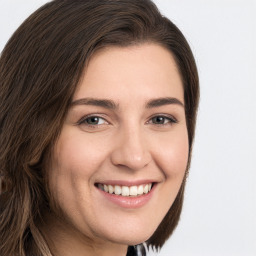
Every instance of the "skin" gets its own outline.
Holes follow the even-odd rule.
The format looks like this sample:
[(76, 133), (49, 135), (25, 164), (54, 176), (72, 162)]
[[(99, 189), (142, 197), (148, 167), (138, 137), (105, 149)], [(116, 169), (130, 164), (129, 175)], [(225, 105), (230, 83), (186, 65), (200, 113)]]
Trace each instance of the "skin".
[[(54, 199), (52, 206), (55, 213), (47, 216), (45, 224), (42, 228), (44, 234), (54, 255), (70, 256), (90, 255), (126, 255), (127, 245), (137, 244), (145, 241), (153, 234), (171, 206), (177, 194), (183, 180), (188, 158), (188, 138), (184, 107), (183, 88), (181, 79), (173, 57), (169, 51), (156, 44), (143, 44), (123, 48), (119, 47), (110, 47), (99, 51), (93, 55), (78, 86), (73, 98), (74, 103), (70, 108), (59, 138), (55, 146), (49, 170), (49, 186)], [(119, 180), (132, 182), (146, 179), (155, 181), (156, 185), (150, 199), (145, 205), (132, 209), (119, 206), (105, 198), (95, 184), (107, 180)], [(80, 100), (85, 98), (104, 99), (113, 101), (117, 106), (113, 108), (85, 104)], [(169, 102), (155, 106), (147, 107), (147, 103), (151, 100), (167, 97), (178, 99), (173, 102)], [(98, 116), (97, 122), (91, 125), (89, 115)], [(160, 123), (153, 118), (157, 116), (165, 116)]]

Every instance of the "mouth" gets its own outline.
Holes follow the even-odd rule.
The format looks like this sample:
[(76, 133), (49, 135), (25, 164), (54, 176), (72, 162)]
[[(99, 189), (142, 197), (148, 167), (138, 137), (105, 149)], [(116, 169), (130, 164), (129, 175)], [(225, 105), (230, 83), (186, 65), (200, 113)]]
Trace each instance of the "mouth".
[(103, 199), (102, 203), (105, 204), (105, 202), (110, 202), (122, 208), (131, 209), (136, 209), (142, 207), (148, 203), (151, 199), (155, 193), (156, 188), (158, 183), (151, 181), (147, 180), (133, 181), (115, 180), (117, 181), (104, 181), (96, 183), (95, 182), (95, 186), (99, 192), (100, 198)]
[(151, 183), (142, 184), (138, 185), (127, 186), (121, 185), (113, 185), (98, 183), (95, 184), (96, 187), (102, 191), (103, 191), (109, 194), (113, 194), (118, 196), (127, 197), (136, 197), (148, 194), (151, 190), (154, 185), (155, 184), (151, 182)]

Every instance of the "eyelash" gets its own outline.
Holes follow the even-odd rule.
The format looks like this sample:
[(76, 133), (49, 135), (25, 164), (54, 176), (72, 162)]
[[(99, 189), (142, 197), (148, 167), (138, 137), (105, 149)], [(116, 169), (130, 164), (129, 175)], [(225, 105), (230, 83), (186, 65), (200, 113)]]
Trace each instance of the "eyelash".
[[(158, 126), (163, 126), (170, 125), (174, 124), (178, 122), (173, 116), (167, 115), (156, 115), (152, 117), (151, 117), (149, 121), (146, 123), (152, 123), (152, 120), (155, 118), (163, 118), (164, 120), (164, 123), (163, 124), (159, 123), (161, 124), (154, 124)], [(166, 124), (165, 122), (166, 120), (167, 122)]]
[(96, 118), (104, 120), (104, 122), (108, 123), (105, 118), (102, 117), (98, 115), (95, 114), (93, 115), (86, 116), (79, 120), (77, 124), (79, 125), (83, 125), (84, 124), (89, 127), (94, 128), (95, 128), (100, 125), (104, 125), (102, 124), (90, 124), (88, 123), (88, 119), (92, 118)]
[[(159, 114), (161, 115), (156, 115), (150, 118), (148, 122), (147, 120), (147, 124), (153, 124), (157, 126), (163, 126), (172, 125), (176, 123), (178, 123), (177, 119), (170, 115), (166, 115), (162, 114), (163, 115)], [(87, 126), (92, 128), (96, 128), (105, 124), (89, 124), (87, 119), (94, 118), (105, 120), (103, 121), (108, 124), (110, 123), (106, 121), (106, 119), (96, 114), (95, 114), (93, 115), (86, 116), (81, 119), (77, 122), (77, 125), (81, 125), (85, 124)], [(164, 123), (160, 124), (154, 123), (151, 121), (156, 118), (162, 118), (164, 119)]]

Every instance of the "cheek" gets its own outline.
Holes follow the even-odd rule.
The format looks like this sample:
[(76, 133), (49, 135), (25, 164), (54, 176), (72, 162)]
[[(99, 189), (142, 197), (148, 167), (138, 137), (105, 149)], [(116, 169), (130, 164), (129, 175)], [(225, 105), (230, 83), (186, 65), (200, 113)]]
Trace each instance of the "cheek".
[(180, 133), (176, 133), (177, 136), (169, 136), (162, 140), (161, 146), (157, 147), (155, 151), (156, 153), (155, 161), (159, 168), (162, 172), (164, 176), (164, 182), (160, 183), (158, 189), (159, 189), (158, 202), (158, 208), (156, 208), (154, 214), (157, 215), (157, 214), (163, 218), (170, 208), (174, 201), (179, 191), (184, 178), (187, 166), (189, 147), (188, 143), (188, 139), (186, 130)]
[(188, 139), (186, 130), (185, 130), (179, 134), (175, 134), (178, 136), (170, 136), (163, 139), (161, 145), (156, 148), (155, 153), (157, 155), (156, 160), (157, 163), (163, 172), (167, 179), (170, 178), (174, 179), (177, 176), (182, 176), (182, 179), (186, 170), (188, 158), (189, 147), (188, 143)]
[(64, 129), (64, 131), (55, 145), (53, 157), (51, 165), (49, 169), (49, 181), (50, 191), (55, 199), (52, 204), (55, 209), (58, 204), (65, 212), (69, 212), (69, 209), (78, 207), (82, 196), (84, 201), (86, 201), (90, 194), (90, 190), (92, 186), (91, 180), (97, 172), (105, 158), (105, 154), (100, 147), (100, 144), (96, 143), (92, 143), (88, 137), (75, 134), (76, 133), (69, 133), (69, 131)]
[(54, 161), (55, 165), (60, 172), (64, 172), (68, 175), (88, 177), (89, 178), (99, 167), (104, 160), (105, 156), (105, 152), (102, 149), (102, 145), (96, 141), (91, 139), (90, 137), (73, 134), (69, 134), (66, 132), (65, 138), (60, 137), (60, 138), (56, 146), (55, 153), (55, 157)]

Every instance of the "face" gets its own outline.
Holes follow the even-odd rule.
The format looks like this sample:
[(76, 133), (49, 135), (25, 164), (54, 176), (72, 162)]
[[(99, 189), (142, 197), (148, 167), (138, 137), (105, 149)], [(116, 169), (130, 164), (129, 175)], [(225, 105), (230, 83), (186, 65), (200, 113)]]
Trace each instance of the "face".
[(49, 172), (50, 189), (56, 203), (60, 208), (66, 219), (63, 225), (71, 225), (76, 232), (92, 239), (98, 239), (123, 244), (138, 244), (148, 239), (156, 229), (173, 203), (184, 177), (188, 156), (188, 139), (184, 107), (183, 88), (180, 76), (173, 58), (170, 52), (161, 46), (154, 44), (143, 44), (124, 48), (110, 47), (99, 51), (92, 57), (73, 98), (73, 102), (70, 108), (59, 138), (55, 146), (51, 166)]

